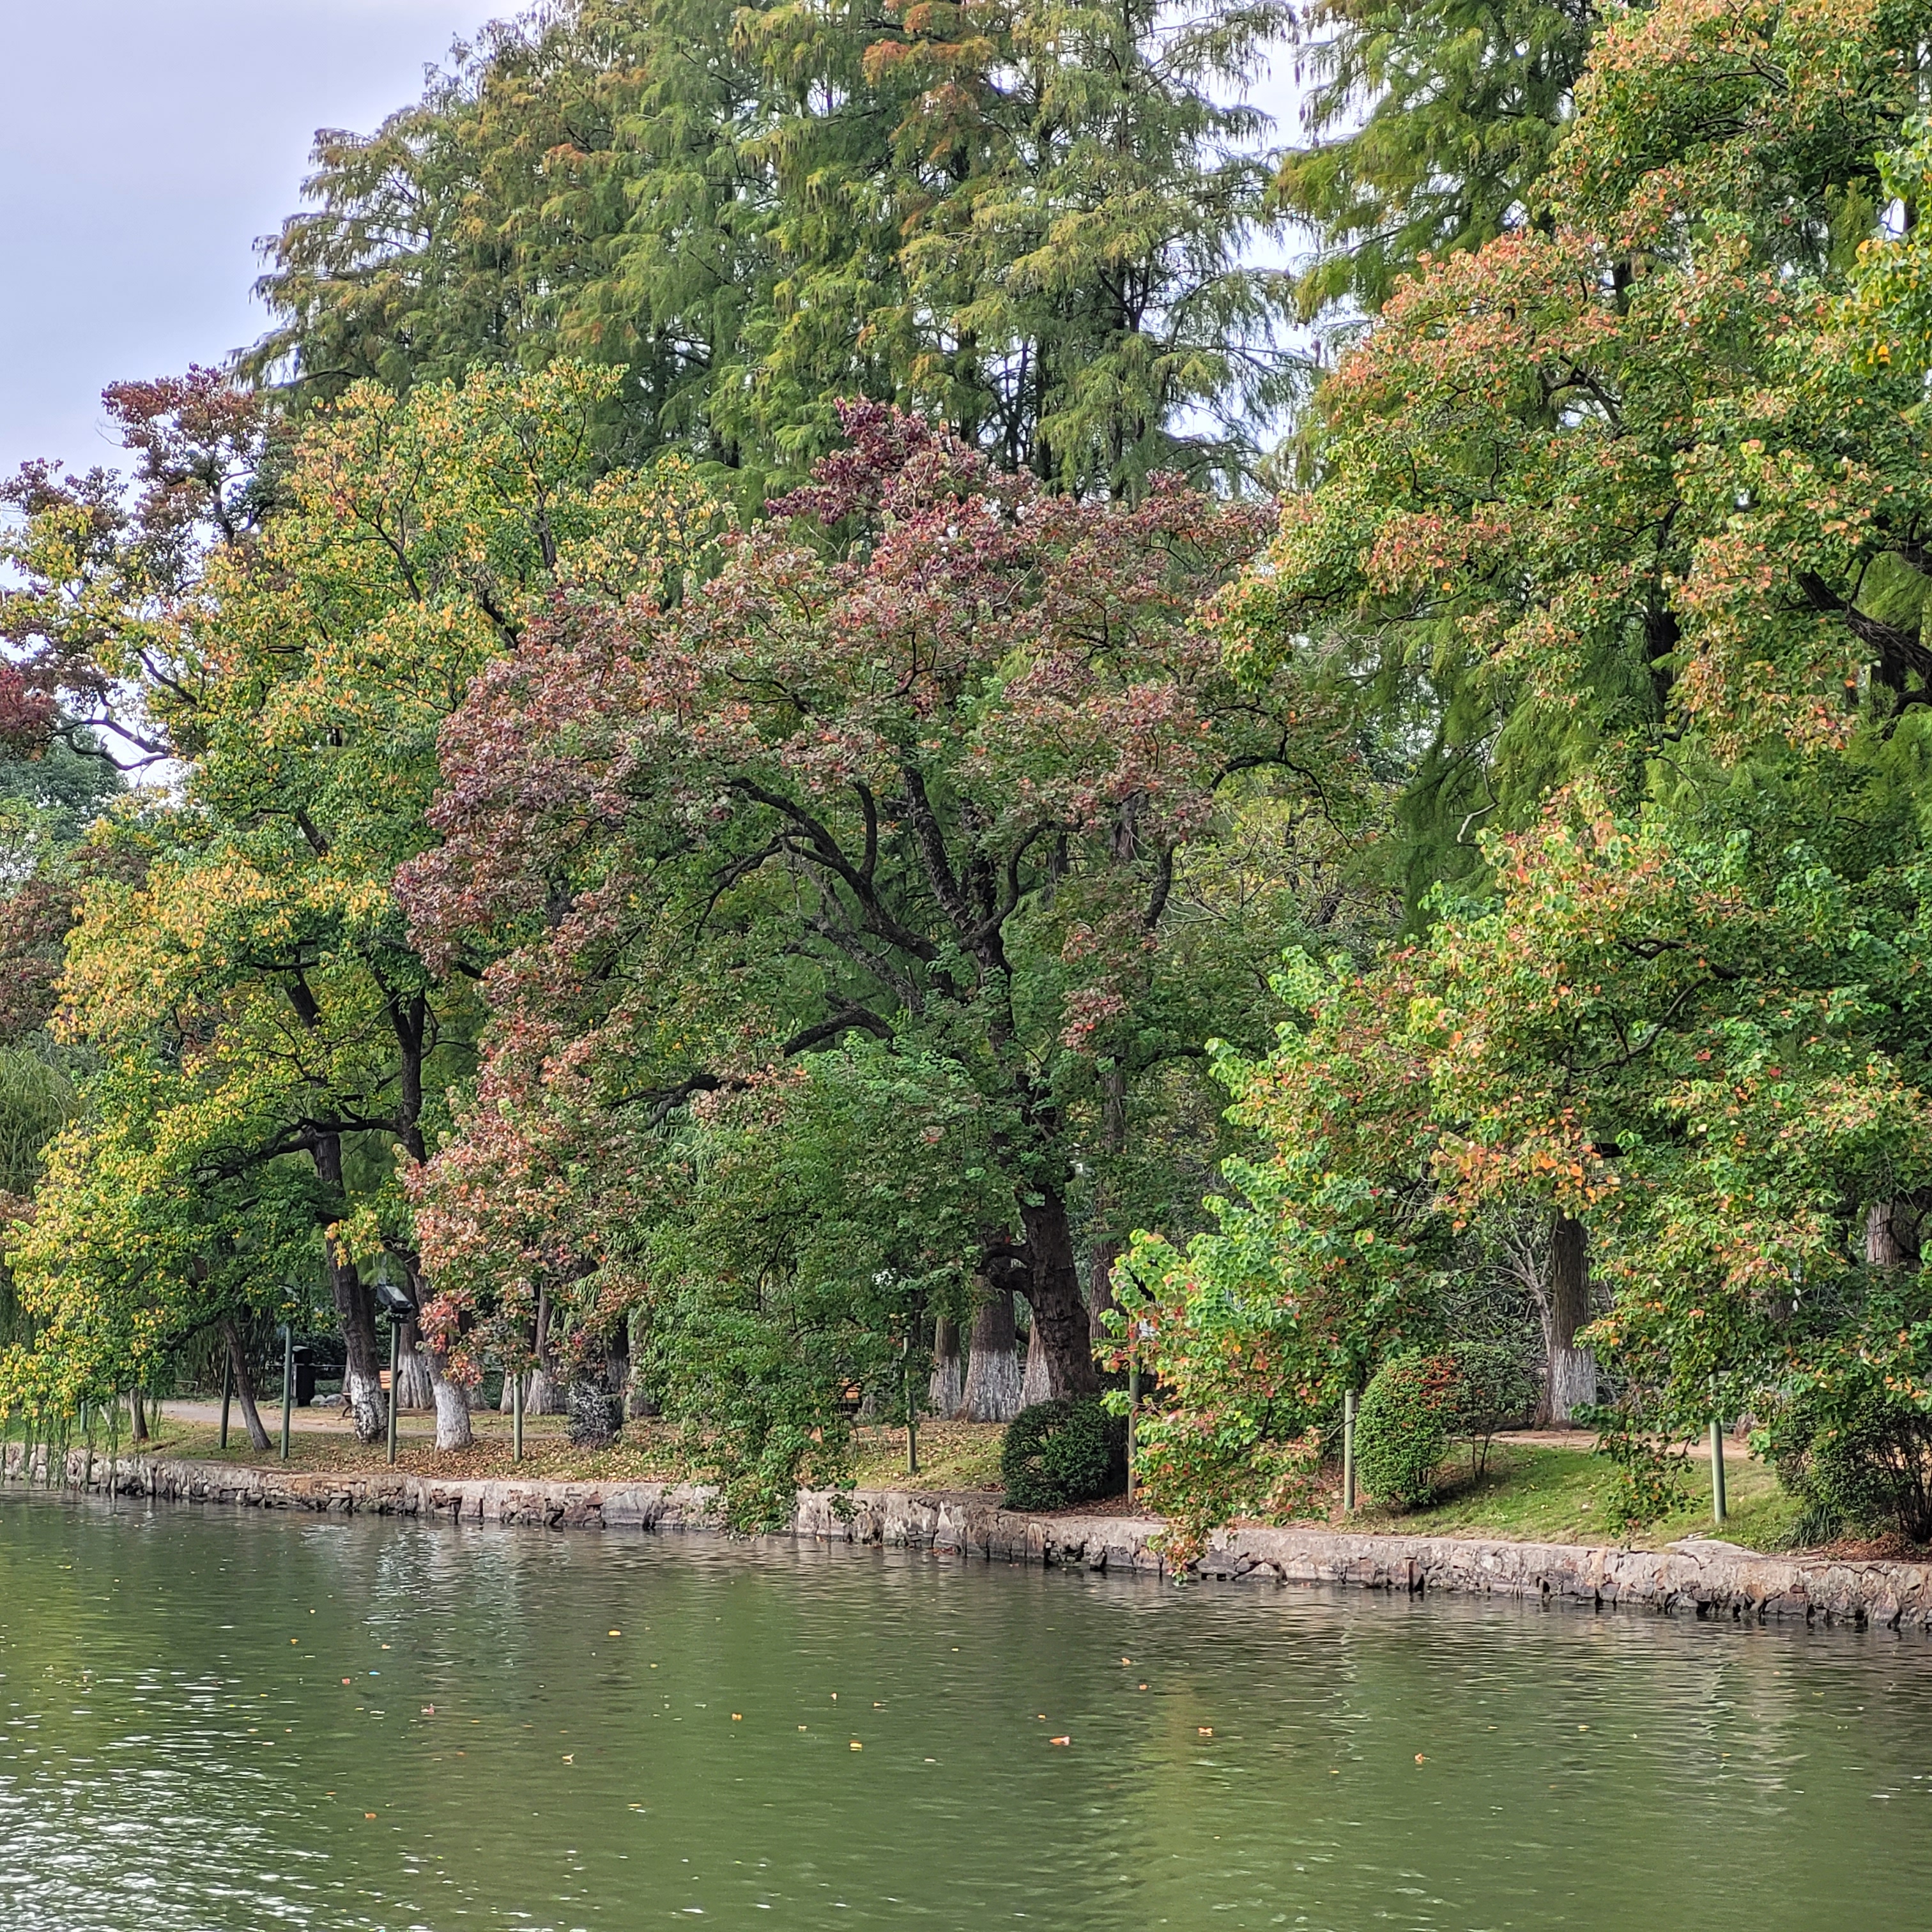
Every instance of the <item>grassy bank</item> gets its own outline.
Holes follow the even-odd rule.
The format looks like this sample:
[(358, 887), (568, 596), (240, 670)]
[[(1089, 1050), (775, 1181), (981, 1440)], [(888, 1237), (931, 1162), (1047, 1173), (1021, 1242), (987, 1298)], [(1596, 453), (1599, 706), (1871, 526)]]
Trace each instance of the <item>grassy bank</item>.
[[(1500, 1441), (1492, 1446), (1486, 1474), (1450, 1487), (1430, 1508), (1398, 1513), (1372, 1504), (1358, 1512), (1353, 1525), (1364, 1530), (1557, 1543), (1615, 1543), (1654, 1549), (1690, 1535), (1714, 1537), (1764, 1551), (1785, 1547), (1801, 1506), (1780, 1489), (1772, 1470), (1732, 1448), (1726, 1457), (1728, 1516), (1721, 1528), (1712, 1519), (1708, 1458), (1691, 1458), (1682, 1469), (1688, 1498), (1684, 1506), (1640, 1532), (1623, 1531), (1614, 1520), (1614, 1468), (1583, 1444), (1574, 1448)], [(1337, 1527), (1345, 1522), (1338, 1510), (1332, 1520)]]
[[(1498, 1439), (1485, 1474), (1473, 1480), (1445, 1469), (1445, 1490), (1431, 1507), (1399, 1513), (1370, 1502), (1350, 1519), (1334, 1508), (1330, 1525), (1364, 1531), (1572, 1544), (1614, 1543), (1656, 1548), (1687, 1536), (1712, 1535), (1765, 1551), (1786, 1547), (1799, 1505), (1779, 1488), (1772, 1472), (1732, 1445), (1726, 1459), (1730, 1518), (1720, 1530), (1711, 1520), (1708, 1460), (1694, 1456), (1682, 1466), (1688, 1501), (1666, 1518), (1636, 1533), (1621, 1530), (1614, 1517), (1614, 1469), (1582, 1438), (1574, 1445)], [(509, 1419), (492, 1414), (473, 1418), (476, 1442), (464, 1452), (437, 1453), (430, 1418), (410, 1414), (400, 1419), (398, 1468), (416, 1476), (476, 1479), (520, 1477), (551, 1480), (673, 1480), (684, 1475), (670, 1432), (657, 1424), (632, 1423), (611, 1448), (588, 1450), (569, 1444), (562, 1418), (527, 1418), (524, 1460), (514, 1460)], [(903, 1430), (867, 1429), (856, 1432), (852, 1474), (860, 1487), (998, 1491), (1000, 1426), (934, 1421), (919, 1430), (920, 1474), (908, 1476)], [(290, 1467), (304, 1474), (376, 1474), (388, 1468), (386, 1444), (360, 1444), (346, 1429), (303, 1414), (292, 1433)], [(148, 1453), (182, 1459), (279, 1468), (278, 1440), (265, 1455), (251, 1450), (237, 1419), (225, 1453), (212, 1423), (164, 1412)]]
[[(397, 1468), (416, 1476), (479, 1479), (520, 1476), (550, 1480), (673, 1480), (685, 1477), (672, 1431), (659, 1424), (633, 1421), (609, 1449), (586, 1449), (571, 1444), (562, 1417), (526, 1417), (523, 1460), (515, 1460), (511, 1420), (495, 1414), (477, 1414), (471, 1419), (476, 1442), (464, 1451), (437, 1452), (432, 1418), (412, 1412), (399, 1418)], [(916, 1480), (908, 1474), (904, 1430), (865, 1428), (856, 1432), (853, 1474), (861, 1486), (998, 1489), (1001, 1426), (934, 1421), (922, 1424), (918, 1432), (920, 1472)], [(272, 1442), (266, 1454), (251, 1448), (237, 1411), (226, 1450), (220, 1447), (218, 1426), (196, 1415), (170, 1414), (164, 1410), (148, 1442), (138, 1452), (184, 1460), (279, 1468), (279, 1410), (262, 1412)], [(291, 1435), (290, 1468), (304, 1474), (374, 1474), (388, 1468), (386, 1443), (361, 1444), (348, 1429), (309, 1412), (298, 1412)], [(118, 1442), (122, 1454), (134, 1453), (124, 1430)], [(95, 1451), (105, 1454), (106, 1438), (97, 1431)]]

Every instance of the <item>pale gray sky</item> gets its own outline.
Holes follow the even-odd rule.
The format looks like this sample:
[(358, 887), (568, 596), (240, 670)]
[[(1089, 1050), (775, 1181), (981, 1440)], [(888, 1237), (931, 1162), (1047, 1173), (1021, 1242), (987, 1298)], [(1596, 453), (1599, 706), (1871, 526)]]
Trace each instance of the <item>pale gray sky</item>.
[(367, 129), (420, 92), (423, 67), (441, 58), (452, 38), (513, 8), (480, 0), (0, 0), (0, 474), (30, 457), (50, 456), (76, 470), (116, 459), (98, 400), (108, 381), (178, 371), (191, 361), (213, 362), (263, 332), (267, 320), (248, 292), (258, 270), (252, 244), (296, 206), (313, 130), (321, 126)]
[[(268, 318), (248, 293), (260, 266), (253, 244), (296, 207), (313, 132), (320, 126), (367, 130), (420, 92), (424, 68), (490, 18), (520, 10), (521, 0), (0, 0), (0, 476), (32, 457), (52, 457), (74, 470), (118, 460), (98, 400), (107, 382), (177, 372), (191, 362), (214, 363), (264, 332)], [(1261, 98), (1286, 119), (1294, 88), (1280, 68)]]

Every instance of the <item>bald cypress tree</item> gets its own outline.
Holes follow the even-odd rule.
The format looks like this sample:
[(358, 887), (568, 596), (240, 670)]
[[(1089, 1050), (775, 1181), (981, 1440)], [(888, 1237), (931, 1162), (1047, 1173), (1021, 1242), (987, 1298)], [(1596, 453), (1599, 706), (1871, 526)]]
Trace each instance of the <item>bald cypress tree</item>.
[(1276, 184), (1279, 206), (1312, 235), (1317, 248), (1298, 278), (1298, 305), (1306, 319), (1340, 308), (1376, 311), (1422, 256), (1473, 248), (1533, 219), (1533, 191), (1571, 114), (1572, 96), (1603, 12), (1593, 0), (1320, 0), (1304, 16), (1302, 70), (1312, 82), (1303, 106), (1305, 142), (1286, 157)]
[(1268, 414), (1292, 393), (1299, 366), (1276, 337), (1291, 302), (1288, 278), (1246, 265), (1274, 166), (1264, 118), (1239, 103), (1288, 20), (1282, 0), (1171, 20), (1142, 1), (1110, 9), (1040, 0), (992, 16), (941, 3), (882, 14), (854, 4), (742, 10), (718, 0), (574, 0), (490, 29), (372, 135), (321, 135), (305, 207), (271, 240), (260, 291), (278, 321), (244, 365), (310, 399), (371, 376), (398, 389), (490, 361), (530, 368), (564, 354), (616, 363), (626, 372), (603, 428), (614, 460), (681, 447), (748, 507), (836, 444), (838, 399), (889, 400), (938, 416), (1004, 462), (1069, 488), (1126, 490), (1163, 465), (1238, 475), (1252, 467)]

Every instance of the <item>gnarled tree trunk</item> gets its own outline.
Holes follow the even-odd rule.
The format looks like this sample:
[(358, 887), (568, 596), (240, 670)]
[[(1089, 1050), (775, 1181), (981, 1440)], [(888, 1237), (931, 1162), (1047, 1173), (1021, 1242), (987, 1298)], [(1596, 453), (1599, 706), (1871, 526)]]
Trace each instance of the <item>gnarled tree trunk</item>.
[(554, 1416), (567, 1414), (569, 1412), (568, 1385), (540, 1366), (532, 1372), (526, 1388), (524, 1412), (526, 1417), (538, 1415)]
[(524, 1408), (525, 1415), (568, 1415), (569, 1410), (568, 1385), (556, 1372), (550, 1342), (550, 1306), (547, 1287), (539, 1288), (533, 1346), (537, 1361), (526, 1388)]
[(415, 1321), (404, 1323), (398, 1360), (397, 1402), (400, 1409), (416, 1412), (426, 1411), (435, 1406), (434, 1379)]
[(1921, 1261), (1920, 1236), (1921, 1210), (1916, 1200), (1902, 1198), (1873, 1202), (1867, 1208), (1865, 1257), (1868, 1264), (1876, 1267), (1916, 1267)]
[(1592, 1317), (1586, 1232), (1582, 1222), (1559, 1213), (1552, 1231), (1548, 1298), (1543, 1311), (1546, 1365), (1546, 1383), (1540, 1421), (1543, 1426), (1561, 1429), (1574, 1426), (1574, 1412), (1597, 1400), (1597, 1366), (1592, 1354), (1575, 1345), (1574, 1336)]
[(965, 1420), (986, 1422), (1011, 1421), (1021, 1406), (1022, 1375), (1017, 1356), (1016, 1336), (1011, 1292), (1006, 1288), (989, 1288), (976, 1312), (970, 1335), (967, 1370), (960, 1412)]
[(440, 1452), (468, 1448), (472, 1442), (468, 1390), (448, 1376), (446, 1358), (440, 1352), (424, 1344), (419, 1354), (431, 1391), (436, 1421), (436, 1448)]
[(1090, 1318), (1078, 1280), (1070, 1222), (1064, 1200), (1056, 1189), (1046, 1188), (1020, 1208), (1029, 1276), (1022, 1288), (1030, 1304), (1045, 1357), (1049, 1394), (1055, 1397), (1096, 1392), (1100, 1385), (1091, 1342)]
[(1097, 1348), (1113, 1342), (1103, 1318), (1118, 1307), (1112, 1284), (1113, 1270), (1123, 1250), (1121, 1243), (1111, 1240), (1096, 1244), (1090, 1252), (1088, 1300), (1090, 1338)]
[[(332, 1299), (344, 1341), (346, 1358), (344, 1389), (358, 1441), (376, 1443), (386, 1433), (386, 1402), (380, 1382), (381, 1357), (376, 1334), (374, 1298), (352, 1261), (339, 1255), (333, 1242), (325, 1240), (324, 1246)], [(338, 1199), (343, 1198), (343, 1162), (340, 1136), (326, 1132), (317, 1136), (314, 1156), (319, 1173)]]

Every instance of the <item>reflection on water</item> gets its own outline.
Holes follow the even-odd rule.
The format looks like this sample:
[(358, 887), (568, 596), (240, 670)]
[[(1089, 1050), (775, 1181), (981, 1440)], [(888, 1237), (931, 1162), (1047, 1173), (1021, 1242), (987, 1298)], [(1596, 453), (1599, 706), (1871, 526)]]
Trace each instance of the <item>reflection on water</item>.
[(1154, 1928), (1477, 1928), (1916, 1926), (1932, 1922), (1932, 1645), (1922, 1637), (1704, 1626), (1640, 1616), (1243, 1587), (1192, 1588), (904, 1555), (676, 1539), (477, 1531), (28, 1499), (0, 1498), (0, 1925), (8, 1932), (250, 1932), (273, 1927), (584, 1930), (703, 1920), (730, 1927), (982, 1926), (1026, 1921), (1061, 1932)]

